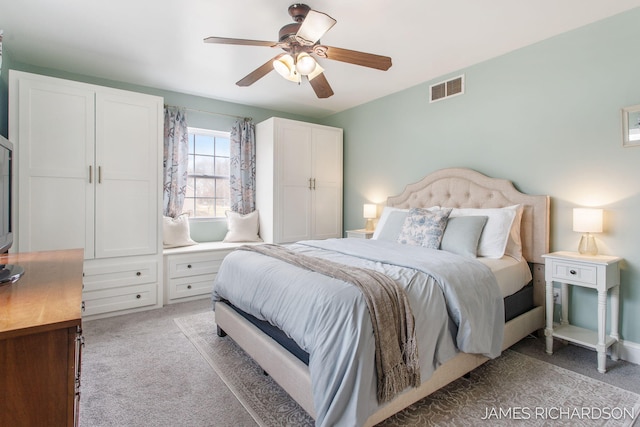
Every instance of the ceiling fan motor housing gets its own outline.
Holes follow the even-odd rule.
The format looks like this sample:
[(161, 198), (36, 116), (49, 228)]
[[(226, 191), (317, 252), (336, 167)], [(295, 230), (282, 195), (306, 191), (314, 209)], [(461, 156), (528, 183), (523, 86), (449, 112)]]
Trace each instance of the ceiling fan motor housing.
[(288, 8), (288, 12), (295, 22), (301, 23), (307, 15), (310, 9), (309, 5), (303, 4), (293, 4)]
[(289, 39), (295, 42), (295, 36), (302, 23), (292, 23), (284, 26), (280, 29), (279, 34), (279, 42), (285, 42)]

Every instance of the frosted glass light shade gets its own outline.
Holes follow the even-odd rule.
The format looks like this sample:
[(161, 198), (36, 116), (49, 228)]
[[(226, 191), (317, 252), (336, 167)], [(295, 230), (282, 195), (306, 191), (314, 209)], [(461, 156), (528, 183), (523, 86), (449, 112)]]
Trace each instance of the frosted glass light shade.
[(296, 68), (300, 75), (307, 75), (311, 73), (315, 70), (317, 64), (314, 58), (307, 53), (303, 52), (298, 55), (296, 64)]
[(295, 67), (293, 56), (286, 54), (273, 61), (273, 66), (276, 72), (286, 79), (293, 82), (300, 83), (300, 76)]

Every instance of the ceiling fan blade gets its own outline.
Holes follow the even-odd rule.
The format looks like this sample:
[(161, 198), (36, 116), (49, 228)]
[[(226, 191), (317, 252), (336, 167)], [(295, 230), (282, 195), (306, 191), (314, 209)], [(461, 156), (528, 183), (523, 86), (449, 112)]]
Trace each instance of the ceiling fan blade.
[(285, 54), (283, 53), (276, 56), (265, 63), (259, 67), (237, 82), (236, 81), (236, 85), (243, 87), (249, 86), (257, 81), (273, 70), (273, 61), (279, 58)]
[(313, 45), (331, 28), (335, 25), (337, 21), (326, 14), (312, 10), (309, 10), (296, 34), (296, 39), (300, 44), (309, 45)]
[(206, 37), (203, 42), (208, 43), (227, 44), (236, 45), (259, 46), (272, 47), (277, 47), (279, 42), (265, 41), (256, 40), (238, 39), (232, 38), (214, 37)]
[(320, 73), (313, 78), (309, 80), (310, 84), (312, 87), (318, 98), (327, 98), (333, 95), (334, 93), (325, 76), (324, 77), (324, 73)]
[(320, 57), (329, 59), (377, 69), (385, 71), (391, 67), (392, 62), (390, 57), (367, 53), (340, 48), (319, 45), (313, 47), (313, 52)]

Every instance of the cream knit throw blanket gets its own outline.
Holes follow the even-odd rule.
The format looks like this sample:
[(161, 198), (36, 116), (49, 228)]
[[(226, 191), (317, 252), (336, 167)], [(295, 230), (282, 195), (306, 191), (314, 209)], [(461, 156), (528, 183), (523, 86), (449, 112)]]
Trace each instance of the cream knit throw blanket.
[(358, 287), (364, 295), (370, 313), (375, 339), (375, 355), (377, 374), (377, 398), (379, 403), (387, 402), (406, 388), (419, 386), (420, 382), (418, 351), (415, 335), (414, 320), (405, 291), (390, 278), (382, 273), (373, 270), (348, 266), (324, 259), (296, 253), (282, 246), (269, 244), (250, 246), (243, 246), (238, 249), (256, 252), (279, 259), (299, 267), (350, 283)]

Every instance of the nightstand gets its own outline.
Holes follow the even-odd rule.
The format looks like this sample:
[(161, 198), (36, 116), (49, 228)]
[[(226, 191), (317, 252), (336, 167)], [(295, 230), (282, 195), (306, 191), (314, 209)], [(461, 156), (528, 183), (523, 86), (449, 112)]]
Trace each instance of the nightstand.
[[(617, 345), (618, 341), (619, 293), (620, 278), (619, 265), (622, 259), (618, 257), (601, 255), (591, 256), (582, 255), (572, 252), (556, 252), (544, 255), (545, 261), (546, 300), (546, 353), (553, 354), (553, 337), (593, 348), (597, 351), (598, 371), (602, 373), (606, 373), (606, 350), (611, 347), (611, 360), (618, 360), (618, 352)], [(568, 285), (579, 286), (597, 290), (598, 294), (597, 314), (598, 318), (598, 330), (594, 331), (569, 324), (568, 319), (569, 294)], [(553, 309), (554, 305), (553, 286), (553, 281), (561, 283), (561, 321), (559, 325), (553, 323)], [(610, 315), (610, 335), (606, 335), (607, 309), (607, 295), (611, 288)]]
[(346, 230), (347, 238), (356, 238), (371, 239), (375, 231), (371, 230), (361, 229), (358, 229), (354, 230)]

